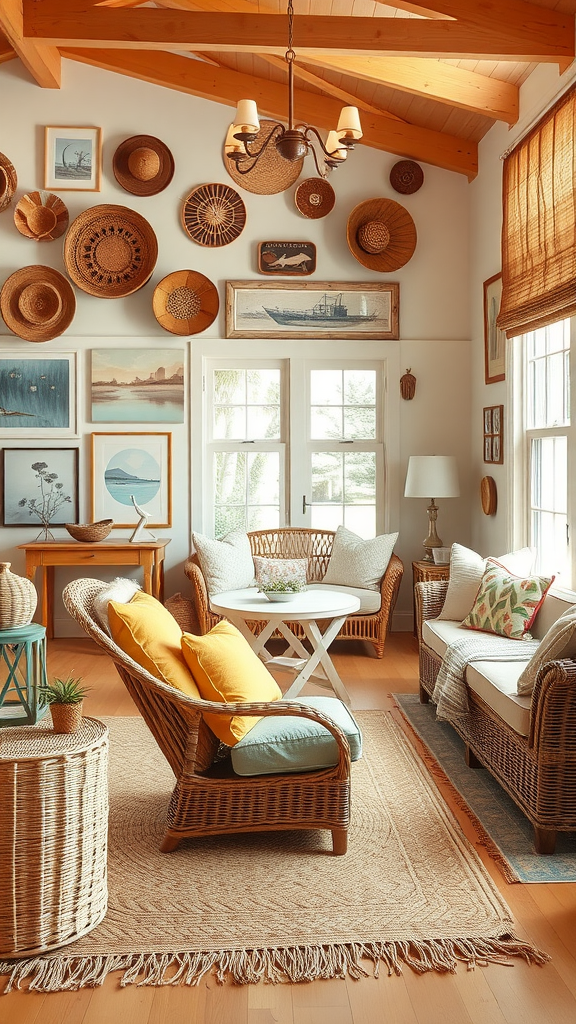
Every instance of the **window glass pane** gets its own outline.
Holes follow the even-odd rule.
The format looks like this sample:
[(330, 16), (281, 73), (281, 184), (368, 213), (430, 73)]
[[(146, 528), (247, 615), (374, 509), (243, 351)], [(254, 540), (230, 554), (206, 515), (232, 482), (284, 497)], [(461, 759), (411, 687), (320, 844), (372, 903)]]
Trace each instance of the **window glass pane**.
[(312, 480), (312, 502), (341, 502), (343, 497), (343, 456), (339, 453), (330, 453), (318, 452), (312, 454), (311, 476)]
[(311, 400), (311, 405), (323, 405), (342, 404), (342, 370), (312, 370), (310, 374)]
[(220, 536), (234, 529), (254, 529), (279, 525), (280, 457), (278, 452), (215, 452), (214, 457), (215, 505), (215, 536)]
[(343, 436), (342, 408), (313, 407), (311, 410), (311, 439), (316, 440), (342, 438)]
[(265, 504), (278, 506), (280, 482), (279, 478), (280, 460), (278, 452), (255, 452), (249, 454), (247, 463), (248, 475), (248, 501), (249, 505)]
[(375, 405), (376, 397), (376, 372), (373, 370), (344, 370), (344, 403), (348, 405)]
[(245, 529), (249, 530), (270, 529), (278, 528), (280, 524), (279, 509), (271, 506), (259, 506), (257, 507), (249, 506), (247, 510), (247, 517)]
[(376, 435), (376, 414), (374, 408), (348, 408), (344, 410), (344, 432), (343, 437), (348, 440), (373, 440)]
[(375, 499), (376, 473), (376, 458), (374, 452), (347, 452), (344, 456), (344, 487), (346, 504), (358, 504), (373, 503)]
[(213, 435), (215, 439), (222, 440), (242, 440), (246, 439), (246, 411), (244, 407), (223, 406), (219, 405), (214, 407), (214, 418)]
[(543, 428), (570, 424), (569, 403), (569, 320), (564, 320), (526, 335), (527, 349), (527, 423), (529, 428)]
[(376, 534), (376, 512), (374, 506), (366, 505), (360, 506), (345, 506), (344, 526), (366, 539), (373, 538)]
[(247, 371), (247, 402), (250, 404), (274, 404), (278, 405), (280, 402), (280, 369), (252, 369)]
[(344, 513), (343, 506), (339, 504), (334, 505), (316, 506), (311, 507), (311, 527), (317, 529), (336, 530), (338, 526), (344, 524)]
[(244, 404), (246, 400), (246, 388), (245, 371), (240, 369), (218, 369), (214, 371), (214, 401), (218, 404)]
[(533, 439), (530, 447), (531, 513), (531, 544), (537, 549), (536, 568), (538, 572), (562, 574), (568, 579), (567, 492), (567, 437), (546, 437)]
[(249, 406), (247, 410), (247, 439), (252, 440), (271, 440), (280, 438), (280, 410), (278, 406)]

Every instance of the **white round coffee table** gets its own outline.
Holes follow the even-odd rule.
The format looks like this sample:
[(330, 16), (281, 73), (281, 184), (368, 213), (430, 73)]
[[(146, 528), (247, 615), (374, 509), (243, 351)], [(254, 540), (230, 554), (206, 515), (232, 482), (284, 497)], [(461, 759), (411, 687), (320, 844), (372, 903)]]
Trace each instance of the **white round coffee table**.
[[(296, 594), (288, 601), (270, 601), (253, 587), (214, 595), (210, 600), (211, 611), (225, 617), (234, 624), (248, 641), (253, 649), (269, 667), (275, 666), (295, 671), (296, 675), (290, 687), (284, 694), (284, 698), (292, 698), (298, 695), (310, 677), (329, 681), (338, 697), (350, 705), (350, 698), (328, 654), (328, 648), (340, 630), (347, 616), (357, 612), (360, 606), (359, 598), (339, 592), (327, 590), (309, 590)], [(266, 649), (265, 644), (276, 630), (285, 637), (289, 645), (280, 657), (273, 657)], [(312, 647), (312, 652), (308, 651), (288, 624), (299, 623)], [(267, 623), (256, 636), (248, 627), (247, 621), (261, 621)], [(328, 620), (328, 626), (321, 633), (318, 620)]]

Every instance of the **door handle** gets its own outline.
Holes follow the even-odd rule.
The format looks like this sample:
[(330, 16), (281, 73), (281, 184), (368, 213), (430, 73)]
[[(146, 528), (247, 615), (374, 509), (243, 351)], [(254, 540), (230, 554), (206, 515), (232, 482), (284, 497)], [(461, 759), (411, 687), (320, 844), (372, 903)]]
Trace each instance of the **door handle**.
[(307, 502), (305, 493), (302, 498), (302, 514), (305, 515), (306, 513), (306, 506), (311, 507), (312, 503)]

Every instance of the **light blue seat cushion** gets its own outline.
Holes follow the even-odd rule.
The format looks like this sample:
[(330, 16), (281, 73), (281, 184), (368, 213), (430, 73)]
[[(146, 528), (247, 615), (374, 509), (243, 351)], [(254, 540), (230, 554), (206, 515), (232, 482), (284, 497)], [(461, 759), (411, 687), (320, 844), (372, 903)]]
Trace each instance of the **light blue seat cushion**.
[[(231, 750), (231, 758), (234, 771), (239, 775), (246, 776), (307, 771), (332, 766), (338, 763), (338, 750), (336, 740), (322, 725), (309, 719), (293, 716), (267, 716), (259, 721)], [(344, 703), (337, 698), (320, 696), (298, 698), (298, 703), (314, 708), (332, 719), (346, 735), (350, 745), (352, 761), (358, 760), (362, 753), (362, 737), (358, 725)]]

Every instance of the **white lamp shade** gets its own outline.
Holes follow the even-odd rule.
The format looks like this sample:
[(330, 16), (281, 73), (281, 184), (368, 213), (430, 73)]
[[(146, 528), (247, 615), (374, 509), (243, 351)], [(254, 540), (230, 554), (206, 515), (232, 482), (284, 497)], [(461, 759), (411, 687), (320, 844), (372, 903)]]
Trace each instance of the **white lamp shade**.
[(234, 125), (235, 129), (257, 134), (260, 127), (256, 101), (244, 99), (238, 102)]
[(458, 497), (460, 493), (456, 459), (452, 456), (410, 456), (409, 461), (404, 493), (405, 497), (441, 498), (450, 497)]
[(246, 155), (246, 149), (242, 140), (235, 138), (234, 134), (235, 128), (234, 124), (231, 124), (228, 129), (224, 145), (224, 149), (227, 156), (234, 152)]
[(337, 133), (340, 139), (344, 137), (357, 140), (363, 136), (358, 108), (354, 106), (346, 106), (341, 109), (337, 127)]
[(340, 145), (340, 141), (335, 130), (330, 131), (326, 140), (326, 149), (330, 155), (331, 159), (340, 161), (345, 160), (348, 154), (346, 148)]

